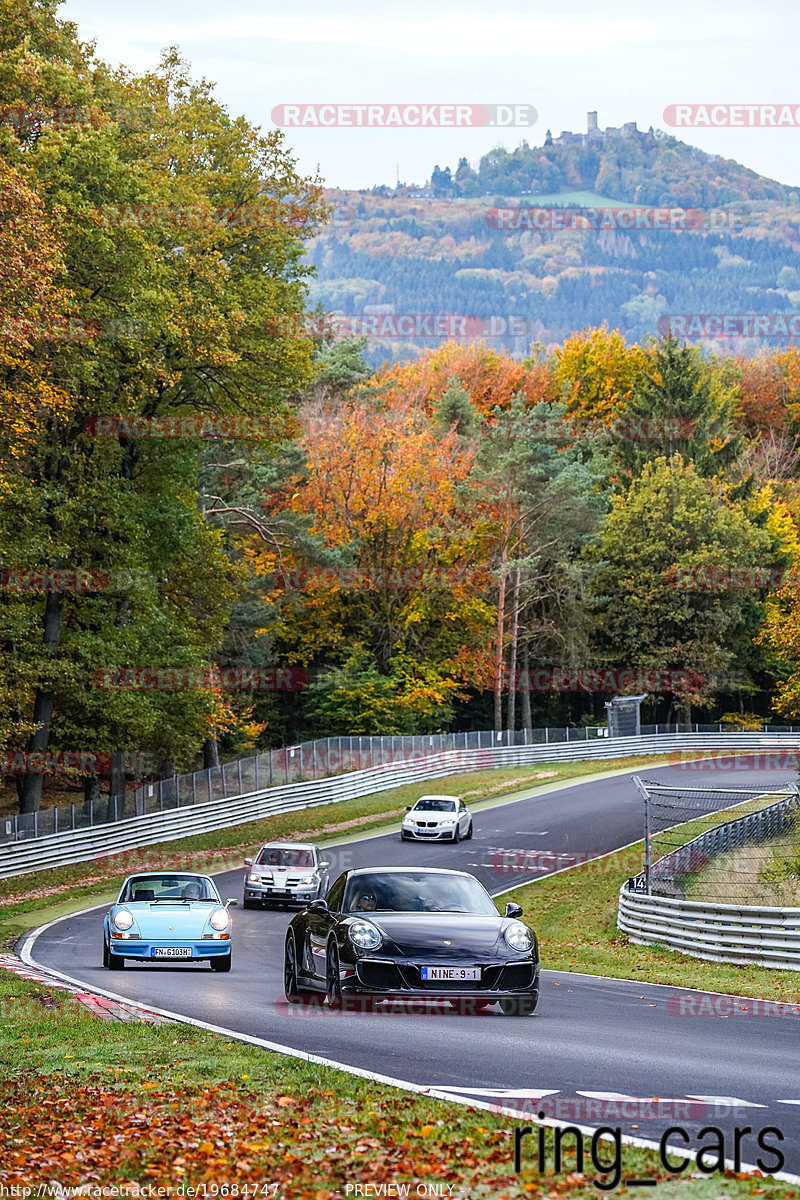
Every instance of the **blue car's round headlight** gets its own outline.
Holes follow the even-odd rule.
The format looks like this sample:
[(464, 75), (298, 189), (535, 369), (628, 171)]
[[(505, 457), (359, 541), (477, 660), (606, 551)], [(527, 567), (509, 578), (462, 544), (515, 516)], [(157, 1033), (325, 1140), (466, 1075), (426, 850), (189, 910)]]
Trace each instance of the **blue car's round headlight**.
[(210, 916), (209, 923), (212, 928), (218, 931), (226, 930), (230, 924), (230, 917), (225, 907), (217, 910)]
[(359, 921), (351, 924), (348, 928), (350, 940), (358, 949), (371, 950), (376, 949), (382, 942), (381, 932), (371, 923), (364, 921)]
[(525, 925), (520, 922), (514, 922), (508, 926), (504, 932), (504, 936), (507, 943), (512, 949), (522, 952), (530, 950), (533, 945), (533, 936), (530, 930)]
[(134, 923), (132, 915), (126, 909), (122, 909), (116, 913), (113, 919), (114, 926), (119, 930), (125, 931), (130, 929)]

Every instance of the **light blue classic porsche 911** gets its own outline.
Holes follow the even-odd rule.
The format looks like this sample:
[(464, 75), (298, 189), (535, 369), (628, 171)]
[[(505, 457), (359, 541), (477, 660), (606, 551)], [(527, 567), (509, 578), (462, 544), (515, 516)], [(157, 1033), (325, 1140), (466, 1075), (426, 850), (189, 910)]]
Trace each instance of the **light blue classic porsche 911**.
[(104, 918), (103, 965), (112, 970), (123, 969), (126, 958), (148, 961), (190, 961), (209, 960), (212, 970), (226, 972), (231, 968), (231, 920), (227, 907), (237, 905), (236, 898), (223, 902), (213, 882), (208, 876), (192, 873), (155, 871), (131, 875), (125, 880), (116, 902)]

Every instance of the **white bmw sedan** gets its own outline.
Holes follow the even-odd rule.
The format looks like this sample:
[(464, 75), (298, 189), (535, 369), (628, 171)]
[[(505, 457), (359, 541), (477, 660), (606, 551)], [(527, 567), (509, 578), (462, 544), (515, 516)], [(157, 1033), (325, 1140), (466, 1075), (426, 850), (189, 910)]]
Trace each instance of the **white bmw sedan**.
[(400, 834), (401, 840), (447, 840), (458, 842), (462, 837), (467, 839), (472, 837), (473, 827), (471, 814), (460, 798), (447, 795), (426, 795), (419, 798), (415, 805), (409, 807), (407, 814), (403, 819)]

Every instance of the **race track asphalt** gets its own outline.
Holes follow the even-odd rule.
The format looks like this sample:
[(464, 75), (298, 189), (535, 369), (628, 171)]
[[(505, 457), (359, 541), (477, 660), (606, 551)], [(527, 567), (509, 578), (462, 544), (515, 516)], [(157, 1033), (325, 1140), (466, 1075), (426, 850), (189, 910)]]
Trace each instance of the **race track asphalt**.
[[(509, 1019), (495, 1010), (476, 1015), (411, 1012), (331, 1012), (325, 1006), (289, 1007), (282, 990), (283, 941), (291, 913), (285, 910), (235, 912), (234, 962), (230, 975), (213, 974), (206, 965), (132, 965), (113, 975), (101, 967), (102, 908), (60, 920), (38, 936), (30, 952), (38, 964), (117, 995), (362, 1069), (469, 1098), (586, 1127), (610, 1126), (636, 1138), (657, 1141), (668, 1126), (683, 1126), (695, 1149), (703, 1126), (721, 1129), (727, 1158), (733, 1157), (735, 1127), (753, 1130), (741, 1137), (742, 1160), (753, 1165), (759, 1155), (769, 1171), (777, 1159), (757, 1146), (756, 1137), (767, 1125), (778, 1128), (786, 1171), (800, 1175), (800, 1014), (755, 1015), (745, 999), (716, 1015), (690, 1015), (697, 994), (672, 987), (543, 970), (540, 1005), (535, 1017)], [(325, 846), (333, 880), (342, 868), (370, 865), (452, 866), (473, 872), (495, 896), (522, 881), (512, 868), (526, 851), (539, 851), (538, 865), (552, 869), (627, 846), (642, 837), (642, 802), (629, 774), (576, 783), (475, 812), (474, 838), (457, 844), (401, 843), (396, 832)], [(789, 771), (739, 770), (713, 772), (713, 787), (774, 787), (792, 780)], [(638, 770), (643, 777), (689, 786), (710, 786), (710, 775), (674, 766)], [(216, 876), (222, 896), (242, 897), (243, 869)], [(535, 901), (524, 916), (536, 927)], [(640, 866), (631, 851), (628, 870), (634, 874)], [(711, 1145), (715, 1137), (705, 1134), (700, 1144)]]

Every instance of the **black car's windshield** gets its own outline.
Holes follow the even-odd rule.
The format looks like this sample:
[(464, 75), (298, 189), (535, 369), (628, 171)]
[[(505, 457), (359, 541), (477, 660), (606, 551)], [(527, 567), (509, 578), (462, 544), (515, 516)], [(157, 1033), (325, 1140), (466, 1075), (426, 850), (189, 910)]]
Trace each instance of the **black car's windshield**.
[(260, 852), (256, 860), (256, 865), (274, 867), (297, 868), (310, 869), (314, 867), (314, 858), (311, 850), (298, 848), (276, 847), (264, 847)]
[(416, 871), (399, 871), (390, 873), (360, 874), (351, 878), (348, 882), (342, 911), (349, 913), (369, 911), (425, 912), (458, 912), (497, 916), (498, 912), (492, 900), (476, 879), (459, 875), (432, 874)]
[(427, 797), (419, 800), (414, 807), (415, 811), (451, 812), (455, 810), (456, 806), (456, 801), (452, 799), (440, 797)]
[(207, 901), (220, 902), (219, 895), (209, 879), (195, 876), (165, 873), (157, 873), (146, 876), (138, 876), (128, 880), (120, 897), (120, 903), (150, 902), (170, 900), (187, 901)]

